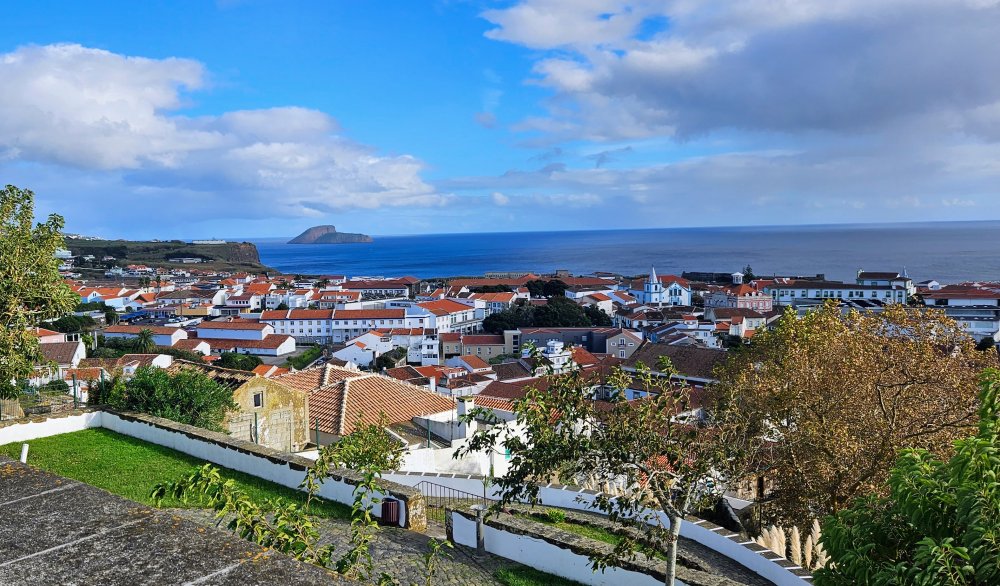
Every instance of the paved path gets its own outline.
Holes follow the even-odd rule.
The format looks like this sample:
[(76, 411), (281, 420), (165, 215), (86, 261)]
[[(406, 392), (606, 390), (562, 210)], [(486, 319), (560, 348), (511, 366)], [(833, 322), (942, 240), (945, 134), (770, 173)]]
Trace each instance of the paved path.
[[(395, 577), (401, 585), (423, 584), (425, 579), (423, 556), (429, 549), (430, 536), (395, 527), (382, 527), (373, 548), (376, 573), (385, 572)], [(486, 553), (480, 554), (473, 550), (456, 544), (454, 549), (443, 549), (450, 557), (440, 558), (433, 582), (434, 586), (453, 585), (495, 585), (502, 584), (493, 577), (498, 569), (515, 567), (520, 564)], [(336, 546), (335, 557), (349, 549), (350, 530), (348, 521), (333, 519), (322, 519), (319, 524), (323, 541), (332, 543)], [(197, 522), (214, 525), (215, 521), (213, 511), (205, 509), (170, 509), (169, 512)], [(436, 533), (432, 526), (429, 532)]]

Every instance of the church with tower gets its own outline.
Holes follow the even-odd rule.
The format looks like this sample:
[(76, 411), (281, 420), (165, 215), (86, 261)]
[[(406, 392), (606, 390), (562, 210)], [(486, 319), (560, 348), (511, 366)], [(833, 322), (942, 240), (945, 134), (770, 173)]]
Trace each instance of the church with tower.
[(641, 289), (637, 286), (641, 282), (634, 282), (630, 288), (629, 293), (636, 298), (639, 304), (653, 306), (676, 305), (691, 306), (691, 292), (690, 283), (685, 279), (673, 275), (657, 276), (655, 269), (651, 267), (650, 275), (641, 284)]

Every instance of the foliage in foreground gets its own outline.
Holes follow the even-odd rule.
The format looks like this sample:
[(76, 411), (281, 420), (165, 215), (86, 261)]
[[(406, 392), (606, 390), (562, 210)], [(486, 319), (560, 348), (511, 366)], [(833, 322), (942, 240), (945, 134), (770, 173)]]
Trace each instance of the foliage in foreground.
[[(340, 574), (383, 585), (396, 584), (396, 580), (386, 573), (376, 574), (371, 548), (378, 534), (378, 524), (372, 512), (382, 501), (384, 493), (379, 480), (387, 465), (397, 465), (402, 456), (402, 446), (385, 444), (388, 436), (382, 427), (384, 415), (378, 424), (363, 425), (358, 417), (357, 431), (322, 449), (316, 462), (308, 470), (299, 488), (307, 495), (304, 505), (279, 499), (271, 499), (261, 502), (249, 496), (231, 480), (224, 479), (213, 465), (206, 464), (178, 481), (157, 484), (152, 490), (151, 497), (158, 501), (164, 498), (199, 499), (213, 508), (220, 523), (228, 517), (227, 527), (242, 538), (287, 554), (300, 561), (335, 570)], [(333, 470), (350, 466), (361, 474), (353, 492), (350, 547), (340, 557), (334, 558), (335, 546), (321, 543), (321, 536), (310, 508), (324, 481)], [(428, 551), (423, 557), (425, 585), (430, 586), (440, 557), (447, 555), (444, 550), (452, 545), (431, 540)]]
[(978, 431), (974, 436), (956, 441), (954, 455), (945, 461), (935, 458), (928, 450), (912, 449), (904, 451), (891, 471), (887, 497), (870, 496), (826, 520), (821, 539), (833, 563), (816, 573), (815, 583), (821, 586), (857, 584), (940, 585), (987, 585), (1000, 583), (1000, 455), (997, 438), (1000, 433), (1000, 371), (991, 369), (982, 374)]
[(104, 404), (116, 409), (140, 412), (215, 431), (224, 431), (222, 425), (227, 412), (237, 410), (238, 406), (233, 400), (231, 391), (204, 374), (196, 371), (185, 371), (173, 373), (154, 367), (140, 367), (128, 381), (121, 377), (115, 377), (100, 382), (92, 387), (91, 403)]
[[(511, 455), (509, 471), (494, 481), (500, 496), (494, 511), (517, 502), (539, 503), (539, 486), (549, 482), (611, 484), (617, 487), (614, 495), (602, 491), (591, 505), (624, 531), (611, 553), (591, 560), (597, 570), (635, 556), (649, 547), (664, 551), (668, 564), (666, 584), (673, 583), (676, 573), (677, 544), (682, 518), (717, 495), (716, 474), (744, 465), (738, 453), (742, 437), (750, 437), (730, 425), (722, 412), (716, 412), (711, 427), (692, 414), (690, 388), (672, 385), (668, 376), (656, 376), (641, 363), (634, 378), (619, 369), (607, 381), (613, 395), (609, 409), (599, 409), (594, 398), (595, 386), (580, 369), (549, 378), (546, 390), (529, 389), (525, 397), (514, 402), (520, 434), (511, 433), (508, 427), (496, 426), (478, 432), (458, 454), (490, 450), (507, 450)], [(625, 389), (642, 389), (650, 395), (640, 400), (625, 401)], [(669, 363), (657, 367), (669, 376)], [(483, 416), (475, 409), (471, 416)]]
[(44, 321), (58, 318), (72, 310), (80, 299), (63, 281), (59, 273), (59, 262), (53, 255), (65, 245), (61, 232), (64, 222), (62, 216), (50, 215), (44, 223), (34, 224), (34, 193), (8, 184), (0, 192), (0, 399), (16, 398), (18, 391), (15, 381), (31, 378), (37, 364), (44, 364), (45, 360), (40, 351), (38, 339), (31, 330)]
[(771, 519), (794, 525), (807, 525), (814, 518), (842, 510), (858, 497), (876, 492), (884, 494), (885, 482), (900, 449), (913, 447), (926, 449), (939, 456), (947, 456), (951, 442), (971, 432), (976, 422), (978, 375), (985, 368), (998, 365), (996, 352), (977, 352), (974, 341), (961, 326), (938, 310), (915, 310), (892, 303), (880, 314), (851, 312), (844, 316), (833, 302), (800, 318), (790, 310), (769, 330), (759, 331), (748, 348), (734, 353), (718, 373), (718, 391), (738, 402), (737, 409), (753, 421), (752, 425), (774, 439), (767, 447), (771, 467), (768, 475), (774, 482), (767, 510)]

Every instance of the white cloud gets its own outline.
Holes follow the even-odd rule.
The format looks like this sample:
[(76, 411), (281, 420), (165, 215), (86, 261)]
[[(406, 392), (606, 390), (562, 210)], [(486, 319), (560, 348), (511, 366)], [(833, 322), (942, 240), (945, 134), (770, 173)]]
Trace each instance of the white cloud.
[(524, 0), (509, 8), (484, 12), (483, 16), (497, 26), (487, 36), (543, 50), (534, 66), (535, 81), (556, 91), (546, 120), (530, 119), (523, 128), (557, 134), (558, 138), (604, 140), (650, 136), (693, 136), (728, 129), (758, 132), (869, 132), (900, 121), (949, 114), (961, 120), (972, 117), (996, 139), (1000, 121), (994, 110), (1000, 101), (1000, 60), (994, 58), (996, 33), (1000, 28), (998, 3), (979, 0), (844, 0), (739, 0), (723, 3), (682, 0), (658, 2), (618, 0), (593, 1)]
[(510, 198), (504, 194), (500, 192), (493, 192), (490, 197), (494, 205), (501, 206), (507, 206), (510, 202)]
[[(194, 200), (200, 213), (225, 213), (228, 217), (317, 216), (337, 210), (391, 206), (435, 206), (449, 201), (421, 178), (424, 163), (408, 155), (385, 156), (340, 134), (336, 121), (323, 112), (295, 107), (226, 112), (215, 116), (190, 117), (182, 115), (191, 93), (209, 85), (204, 66), (188, 59), (152, 59), (125, 56), (77, 45), (23, 46), (0, 56), (0, 77), (9, 91), (0, 92), (0, 160), (8, 165), (29, 162), (105, 176), (102, 182), (110, 183), (105, 199), (117, 198), (135, 208), (162, 206), (168, 195)], [(156, 201), (135, 195), (158, 193)]]

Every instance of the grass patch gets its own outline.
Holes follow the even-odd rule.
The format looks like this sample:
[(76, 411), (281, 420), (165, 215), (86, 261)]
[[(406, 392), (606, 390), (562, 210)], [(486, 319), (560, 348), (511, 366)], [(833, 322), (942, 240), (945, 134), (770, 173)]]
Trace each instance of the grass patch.
[(582, 586), (577, 582), (573, 581), (542, 572), (532, 568), (523, 566), (498, 570), (493, 576), (503, 584), (507, 586)]
[[(544, 524), (591, 539), (613, 545), (617, 545), (622, 539), (619, 535), (603, 527), (581, 523), (566, 521), (557, 521), (552, 519), (550, 515), (524, 514), (520, 517), (536, 522)], [(639, 551), (645, 554), (666, 561), (666, 555), (660, 551), (654, 551), (647, 547), (640, 547)]]
[[(98, 487), (113, 493), (155, 507), (149, 495), (154, 485), (162, 482), (175, 481), (191, 473), (194, 468), (206, 462), (165, 447), (149, 443), (104, 429), (99, 428), (47, 437), (30, 441), (28, 463), (35, 467)], [(246, 474), (218, 466), (223, 479), (231, 479), (257, 503), (276, 498), (304, 503), (304, 493)], [(314, 500), (310, 510), (320, 517), (349, 519), (351, 510), (345, 504)], [(204, 504), (191, 500), (187, 503), (170, 498), (162, 500), (161, 508), (205, 508)], [(0, 453), (16, 459), (20, 456), (21, 442), (0, 446)]]

